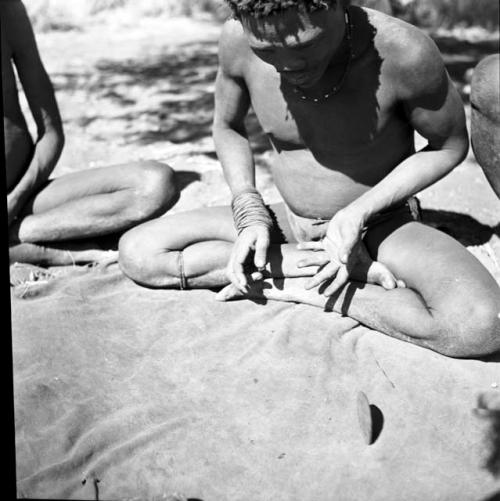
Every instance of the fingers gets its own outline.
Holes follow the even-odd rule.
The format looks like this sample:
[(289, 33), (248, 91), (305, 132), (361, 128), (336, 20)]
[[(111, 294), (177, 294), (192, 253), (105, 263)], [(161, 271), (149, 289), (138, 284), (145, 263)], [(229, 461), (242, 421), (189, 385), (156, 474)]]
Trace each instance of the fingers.
[[(215, 299), (219, 301), (223, 302), (244, 297), (247, 291), (243, 292), (237, 287), (231, 283), (222, 289), (216, 294)], [(262, 280), (262, 273), (258, 272), (254, 272), (249, 277), (251, 282), (256, 282)]]
[(226, 269), (226, 273), (228, 278), (231, 282), (240, 292), (245, 293), (247, 289), (248, 283), (244, 270), (244, 266), (251, 250), (255, 248), (255, 255), (254, 260), (257, 268), (262, 269), (265, 267), (267, 256), (267, 251), (269, 244), (269, 234), (267, 229), (258, 227), (245, 229), (235, 242), (228, 265)]
[(304, 258), (297, 262), (297, 268), (303, 268), (311, 266), (322, 266), (328, 263), (330, 260), (327, 254), (323, 252), (317, 252), (305, 258)]
[(338, 255), (340, 260), (342, 264), (347, 264), (349, 257), (357, 243), (360, 241), (360, 234), (348, 232), (350, 233), (347, 235), (343, 235), (342, 245), (340, 247), (338, 251)]
[(302, 250), (311, 250), (315, 251), (324, 250), (324, 245), (322, 241), (311, 241), (307, 242), (302, 242), (297, 245), (297, 249)]
[(241, 293), (245, 293), (247, 285), (247, 280), (244, 271), (244, 263), (250, 251), (250, 246), (244, 241), (238, 240), (235, 244), (232, 251), (226, 271), (227, 277), (230, 281)]
[(237, 298), (243, 296), (243, 294), (236, 286), (231, 283), (225, 287), (216, 294), (215, 299), (222, 302)]
[(307, 281), (305, 285), (305, 289), (309, 290), (319, 285), (327, 280), (332, 279), (336, 275), (339, 268), (338, 264), (331, 262), (326, 265), (311, 279)]
[(230, 263), (227, 272), (228, 277), (231, 282), (240, 292), (244, 293), (248, 285), (246, 277), (244, 273), (243, 261), (240, 261), (241, 257), (235, 257)]
[[(269, 230), (265, 227), (257, 226), (245, 229), (239, 236), (233, 248), (226, 271), (227, 277), (234, 286), (242, 293), (247, 292), (248, 286), (248, 281), (244, 271), (244, 267), (251, 250), (255, 250), (254, 259), (254, 264), (259, 271), (263, 271), (267, 262), (267, 254), (270, 242)], [(262, 280), (262, 272), (259, 276)]]
[(267, 231), (259, 235), (255, 244), (255, 248), (254, 263), (257, 269), (260, 270), (264, 269), (267, 262), (267, 254), (270, 243), (270, 239)]
[(325, 289), (324, 294), (326, 296), (331, 296), (337, 292), (341, 288), (346, 284), (349, 278), (349, 273), (346, 266), (341, 266), (338, 270), (337, 274), (335, 278), (331, 284)]
[(325, 239), (326, 240), (325, 245), (331, 254), (337, 256), (337, 257), (341, 264), (347, 264), (350, 256), (356, 245), (360, 242), (362, 233), (361, 228), (363, 227), (358, 222), (350, 219), (345, 219), (344, 215), (338, 213), (330, 222)]
[(333, 241), (330, 237), (326, 236), (323, 240), (323, 244), (326, 252), (328, 253), (330, 260), (331, 261), (335, 263), (339, 266), (343, 264), (340, 260), (339, 255), (339, 248), (335, 241)]

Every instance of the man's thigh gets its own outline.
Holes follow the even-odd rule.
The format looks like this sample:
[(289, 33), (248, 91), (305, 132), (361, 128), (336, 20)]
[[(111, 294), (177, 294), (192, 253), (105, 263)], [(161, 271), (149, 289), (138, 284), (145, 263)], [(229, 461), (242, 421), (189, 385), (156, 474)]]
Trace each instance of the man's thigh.
[(378, 225), (368, 231), (365, 241), (372, 257), (386, 265), (398, 278), (404, 280), (407, 286), (419, 293), (429, 308), (443, 311), (451, 308), (455, 311), (462, 306), (469, 305), (471, 301), (490, 301), (495, 298), (500, 308), (500, 290), (494, 279), (478, 260), (458, 242), (446, 234), (419, 222), (407, 221), (395, 218)]
[(271, 233), (271, 244), (296, 243), (297, 241), (290, 224), (288, 210), (286, 207), (284, 202), (280, 202), (268, 206), (269, 211), (273, 222), (273, 227)]
[(167, 215), (142, 224), (129, 231), (136, 233), (140, 238), (149, 242), (154, 242), (157, 248), (163, 250), (180, 249), (199, 242), (216, 241), (235, 242), (237, 235), (233, 220), (230, 206), (215, 206), (213, 207), (205, 207)]
[[(235, 227), (231, 208), (227, 206), (215, 206), (200, 208), (171, 214), (146, 222), (128, 231), (125, 238), (136, 245), (145, 246), (154, 253), (162, 253), (169, 250), (183, 249), (191, 245), (202, 242), (219, 241), (233, 243), (237, 237), (237, 232)], [(278, 204), (271, 207), (272, 216), (274, 221), (274, 226), (271, 233), (271, 244), (283, 243), (283, 230), (281, 225), (286, 225), (282, 212)], [(284, 233), (288, 233), (285, 227)]]

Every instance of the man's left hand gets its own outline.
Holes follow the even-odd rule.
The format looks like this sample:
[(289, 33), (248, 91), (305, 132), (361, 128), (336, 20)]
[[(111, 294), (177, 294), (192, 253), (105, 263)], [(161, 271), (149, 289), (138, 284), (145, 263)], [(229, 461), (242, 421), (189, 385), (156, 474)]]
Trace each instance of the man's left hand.
[(366, 282), (376, 283), (387, 289), (392, 289), (396, 287), (404, 287), (404, 283), (397, 280), (391, 272), (382, 263), (372, 261), (362, 240), (362, 235), (365, 222), (363, 218), (346, 210), (337, 213), (330, 222), (325, 236), (321, 241), (300, 243), (298, 247), (303, 250), (317, 251), (322, 250), (327, 252), (317, 253), (317, 259), (314, 254), (308, 259), (301, 260), (298, 267), (316, 265), (320, 266), (320, 270), (306, 285), (306, 289), (310, 289), (330, 281), (323, 293), (328, 297), (334, 294), (345, 285), (354, 272), (357, 278), (362, 274)]

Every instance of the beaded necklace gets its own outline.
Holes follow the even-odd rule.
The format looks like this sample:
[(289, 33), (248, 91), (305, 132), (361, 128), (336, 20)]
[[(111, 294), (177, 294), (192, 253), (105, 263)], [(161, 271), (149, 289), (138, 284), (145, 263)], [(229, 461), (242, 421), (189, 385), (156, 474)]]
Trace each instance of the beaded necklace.
[(348, 10), (346, 8), (344, 16), (346, 25), (346, 37), (348, 45), (349, 55), (343, 74), (337, 84), (328, 92), (317, 98), (312, 98), (304, 94), (296, 85), (293, 90), (297, 95), (298, 93), (301, 100), (308, 101), (316, 103), (325, 101), (340, 91), (348, 75), (354, 54), (352, 40), (352, 31), (353, 27)]

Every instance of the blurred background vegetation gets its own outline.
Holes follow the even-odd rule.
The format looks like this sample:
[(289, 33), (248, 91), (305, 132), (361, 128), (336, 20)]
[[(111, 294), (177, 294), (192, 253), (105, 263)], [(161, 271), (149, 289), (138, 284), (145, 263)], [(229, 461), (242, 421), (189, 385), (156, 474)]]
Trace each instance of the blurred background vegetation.
[(449, 29), (458, 26), (464, 27), (481, 26), (493, 31), (498, 31), (499, 19), (499, 2), (495, 0), (361, 0), (352, 2), (376, 8), (382, 5), (384, 9), (389, 8), (392, 14), (418, 26), (434, 29), (440, 27)]
[[(41, 31), (77, 29), (87, 22), (112, 15), (122, 15), (126, 13), (133, 16), (175, 16), (210, 17), (222, 21), (229, 15), (223, 0), (73, 0), (24, 0), (37, 31)], [(380, 9), (395, 15), (418, 26), (430, 29), (464, 27), (479, 26), (494, 32), (498, 32), (499, 18), (499, 0), (352, 0), (352, 3)]]

